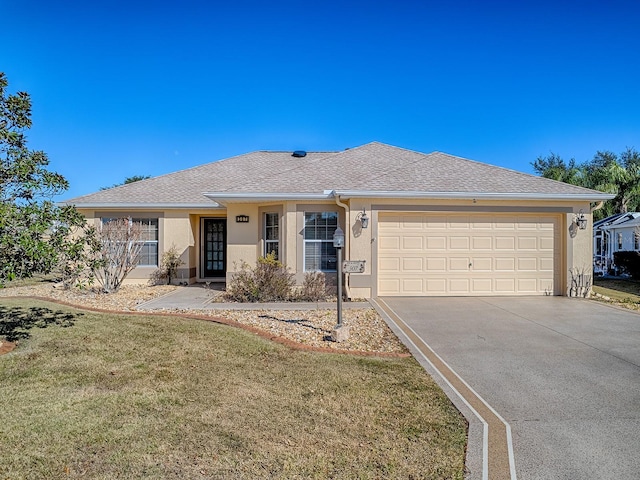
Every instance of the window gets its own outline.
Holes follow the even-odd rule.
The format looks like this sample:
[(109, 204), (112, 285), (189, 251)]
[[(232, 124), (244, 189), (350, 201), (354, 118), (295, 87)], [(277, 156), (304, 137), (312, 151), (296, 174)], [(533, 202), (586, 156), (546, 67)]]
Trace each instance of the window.
[(623, 237), (622, 233), (618, 233), (617, 240), (618, 238), (618, 249), (619, 251), (622, 250), (623, 246)]
[(279, 217), (278, 213), (265, 213), (265, 232), (264, 237), (265, 241), (264, 254), (265, 256), (273, 252), (276, 259), (279, 259)]
[(336, 250), (333, 244), (333, 235), (338, 225), (338, 216), (337, 212), (315, 212), (311, 213), (305, 213), (304, 242), (304, 271), (336, 271), (337, 265), (336, 254)]
[(143, 229), (143, 236), (142, 238), (145, 242), (141, 252), (138, 264), (140, 266), (158, 266), (158, 218), (133, 218), (132, 221), (140, 223)]
[(638, 251), (639, 249), (640, 251), (640, 231), (636, 231), (635, 233), (634, 231), (634, 250)]
[[(142, 230), (142, 239), (144, 242), (138, 262), (138, 266), (158, 266), (158, 218), (131, 218), (132, 222), (141, 224)], [(101, 220), (103, 224), (116, 219), (112, 218), (102, 218)]]

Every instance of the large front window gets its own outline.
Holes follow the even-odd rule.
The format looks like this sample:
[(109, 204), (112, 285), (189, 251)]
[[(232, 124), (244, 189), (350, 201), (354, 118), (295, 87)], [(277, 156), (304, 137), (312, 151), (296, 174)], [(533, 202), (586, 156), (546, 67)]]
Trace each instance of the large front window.
[[(144, 243), (141, 250), (138, 262), (138, 266), (158, 266), (158, 218), (131, 218), (131, 222), (134, 223), (140, 224), (142, 231), (142, 237), (141, 239)], [(116, 219), (112, 218), (101, 218), (103, 224)]]
[(336, 250), (333, 244), (333, 235), (338, 225), (338, 216), (337, 212), (311, 212), (305, 214), (304, 243), (304, 267), (305, 271), (336, 271)]

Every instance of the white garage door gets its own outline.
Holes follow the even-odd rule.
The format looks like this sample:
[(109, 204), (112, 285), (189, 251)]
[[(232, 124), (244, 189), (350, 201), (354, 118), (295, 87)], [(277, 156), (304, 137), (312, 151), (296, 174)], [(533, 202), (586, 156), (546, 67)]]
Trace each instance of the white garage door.
[(378, 219), (378, 295), (397, 296), (548, 295), (558, 294), (561, 259), (559, 216), (511, 215), (380, 213)]

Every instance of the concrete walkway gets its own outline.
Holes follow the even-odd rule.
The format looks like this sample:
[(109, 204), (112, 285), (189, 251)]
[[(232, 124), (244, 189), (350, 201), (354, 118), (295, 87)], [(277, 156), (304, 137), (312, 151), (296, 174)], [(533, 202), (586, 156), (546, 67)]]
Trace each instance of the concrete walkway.
[[(211, 284), (209, 288), (202, 284), (195, 284), (185, 287), (178, 287), (175, 291), (137, 306), (137, 310), (168, 310), (172, 309), (189, 310), (317, 310), (333, 310), (337, 308), (336, 302), (281, 302), (259, 303), (229, 303), (221, 301), (222, 291), (222, 284)], [(371, 304), (365, 300), (357, 302), (343, 302), (343, 309), (366, 309), (371, 308)]]

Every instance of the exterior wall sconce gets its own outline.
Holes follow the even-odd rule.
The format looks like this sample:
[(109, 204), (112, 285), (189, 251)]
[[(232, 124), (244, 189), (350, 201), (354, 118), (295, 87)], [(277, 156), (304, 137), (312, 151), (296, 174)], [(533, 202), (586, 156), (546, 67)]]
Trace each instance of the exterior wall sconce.
[(236, 217), (236, 223), (248, 223), (249, 221), (249, 216), (247, 215), (239, 215), (237, 216)]
[(358, 213), (356, 217), (356, 222), (360, 220), (361, 226), (364, 229), (368, 228), (369, 218), (366, 213), (366, 211), (363, 207), (363, 211)]
[(575, 215), (574, 220), (579, 229), (584, 230), (587, 228), (587, 219), (584, 214), (582, 209), (579, 213)]

